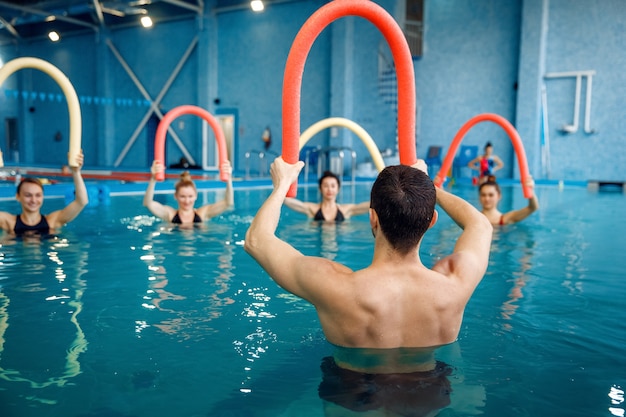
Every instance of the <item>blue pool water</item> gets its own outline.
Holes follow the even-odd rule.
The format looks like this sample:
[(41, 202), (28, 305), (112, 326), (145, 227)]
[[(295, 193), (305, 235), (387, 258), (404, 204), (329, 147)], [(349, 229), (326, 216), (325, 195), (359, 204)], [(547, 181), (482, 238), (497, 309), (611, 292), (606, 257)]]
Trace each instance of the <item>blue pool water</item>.
[[(325, 416), (324, 404), (318, 395), (322, 359), (333, 351), (321, 333), (314, 309), (309, 304), (280, 290), (242, 249), (246, 229), (269, 189), (235, 189), (236, 210), (207, 223), (204, 229), (180, 230), (156, 220), (141, 206), (141, 196), (112, 197), (109, 203), (89, 207), (56, 237), (39, 242), (4, 239), (0, 248), (0, 417), (59, 416), (81, 417), (230, 416)], [(452, 367), (450, 404), (438, 413), (442, 416), (624, 416), (623, 393), (626, 381), (625, 259), (626, 197), (621, 193), (590, 192), (583, 188), (541, 187), (537, 191), (542, 209), (521, 224), (505, 227), (495, 233), (488, 272), (468, 305), (459, 341), (437, 351), (437, 358)], [(324, 256), (358, 269), (369, 264), (373, 248), (367, 216), (356, 217), (341, 225), (318, 225), (285, 208), (278, 233), (307, 255)], [(421, 254), (427, 266), (450, 253), (459, 230), (442, 212), (438, 224), (426, 235)], [(505, 187), (502, 210), (526, 204), (518, 187)], [(358, 184), (352, 192), (344, 186), (343, 199), (367, 200), (369, 184)], [(458, 186), (452, 191), (477, 204), (476, 188)], [(44, 204), (44, 213), (63, 206), (63, 199), (50, 199)], [(301, 189), (300, 197), (316, 201), (316, 189)], [(1, 202), (0, 210), (18, 211), (16, 203)], [(214, 190), (201, 194), (202, 201), (214, 202)], [(164, 195), (163, 200), (173, 205), (172, 195)]]

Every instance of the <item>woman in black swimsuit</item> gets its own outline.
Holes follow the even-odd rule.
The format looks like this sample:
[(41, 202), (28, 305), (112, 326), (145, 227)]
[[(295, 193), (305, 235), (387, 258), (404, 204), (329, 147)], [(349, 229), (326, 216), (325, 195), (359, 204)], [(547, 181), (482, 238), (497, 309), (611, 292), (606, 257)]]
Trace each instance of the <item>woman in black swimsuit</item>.
[(340, 189), (340, 178), (335, 174), (329, 171), (325, 171), (319, 180), (319, 189), (322, 196), (322, 201), (318, 203), (303, 202), (294, 198), (286, 198), (285, 205), (295, 211), (305, 214), (314, 220), (321, 221), (342, 221), (347, 219), (354, 215), (368, 213), (370, 204), (369, 201), (356, 204), (337, 204), (336, 199)]
[(178, 224), (187, 224), (200, 223), (210, 218), (218, 215), (230, 208), (234, 207), (234, 199), (231, 174), (232, 170), (230, 162), (226, 161), (221, 169), (229, 174), (224, 199), (212, 204), (205, 205), (196, 210), (194, 207), (197, 197), (197, 191), (194, 183), (191, 178), (190, 174), (186, 171), (181, 174), (181, 178), (176, 185), (174, 196), (178, 204), (178, 209), (160, 203), (154, 200), (154, 193), (156, 182), (155, 175), (163, 170), (162, 164), (155, 160), (151, 169), (151, 177), (145, 194), (143, 203), (150, 211), (154, 215), (165, 221)]
[(75, 190), (75, 199), (63, 209), (55, 211), (45, 216), (40, 212), (44, 201), (43, 185), (39, 179), (27, 177), (23, 179), (17, 187), (16, 200), (21, 204), (22, 212), (17, 215), (6, 212), (0, 212), (0, 227), (6, 232), (17, 235), (27, 235), (36, 234), (45, 235), (53, 232), (75, 218), (88, 203), (88, 194), (80, 171), (83, 164), (84, 157), (81, 151), (77, 158), (78, 166), (71, 168)]

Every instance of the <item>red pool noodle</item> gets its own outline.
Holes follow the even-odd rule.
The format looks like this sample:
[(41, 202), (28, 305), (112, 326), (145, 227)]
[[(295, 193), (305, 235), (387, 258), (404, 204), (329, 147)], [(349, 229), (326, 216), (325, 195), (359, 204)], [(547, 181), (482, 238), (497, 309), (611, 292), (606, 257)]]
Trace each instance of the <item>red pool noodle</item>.
[[(168, 128), (173, 120), (182, 115), (187, 114), (192, 114), (200, 117), (207, 121), (212, 128), (216, 138), (218, 151), (218, 156), (220, 167), (220, 180), (226, 182), (229, 178), (229, 174), (222, 171), (222, 164), (227, 161), (227, 155), (226, 144), (224, 134), (217, 120), (207, 111), (197, 106), (191, 105), (183, 105), (174, 108), (166, 113), (158, 125), (155, 140), (155, 160), (159, 160), (165, 168), (164, 153), (165, 155), (165, 141)], [(157, 181), (163, 181), (165, 176), (164, 171), (156, 174)]]
[[(415, 84), (413, 63), (410, 50), (403, 33), (395, 20), (381, 7), (372, 1), (356, 0), (335, 0), (319, 8), (305, 23), (295, 38), (287, 59), (283, 82), (282, 109), (283, 129), (282, 157), (289, 164), (297, 163), (299, 156), (300, 115), (300, 98), (303, 71), (306, 59), (313, 43), (322, 30), (331, 23), (341, 17), (351, 15), (359, 16), (368, 19), (382, 32), (390, 47), (396, 68), (398, 81), (398, 143), (400, 163), (411, 166), (416, 162), (415, 135)], [(289, 190), (286, 196), (295, 197), (297, 189), (297, 181)]]
[(456, 134), (452, 142), (434, 182), (436, 187), (441, 187), (447, 173), (451, 167), (458, 147), (468, 131), (475, 125), (481, 122), (488, 121), (494, 122), (503, 128), (510, 138), (517, 156), (520, 173), (520, 178), (525, 198), (532, 198), (533, 192), (531, 188), (525, 185), (526, 180), (530, 175), (526, 156), (522, 141), (518, 133), (508, 120), (496, 114), (489, 113), (485, 113), (476, 116), (467, 121)]

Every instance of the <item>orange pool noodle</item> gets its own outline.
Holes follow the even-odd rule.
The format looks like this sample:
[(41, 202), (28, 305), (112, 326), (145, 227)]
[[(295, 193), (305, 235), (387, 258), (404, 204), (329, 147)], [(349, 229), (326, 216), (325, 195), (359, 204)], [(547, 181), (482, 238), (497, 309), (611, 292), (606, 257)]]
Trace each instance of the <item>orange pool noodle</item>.
[[(373, 2), (361, 0), (335, 0), (321, 7), (305, 22), (294, 41), (287, 59), (283, 82), (282, 107), (283, 126), (282, 131), (282, 156), (285, 161), (292, 164), (298, 162), (299, 152), (301, 84), (306, 59), (313, 43), (322, 30), (331, 23), (341, 17), (351, 15), (359, 16), (368, 19), (382, 32), (390, 47), (396, 68), (398, 80), (398, 145), (401, 164), (411, 165), (416, 162), (415, 135), (415, 86), (413, 62), (410, 51), (402, 30), (386, 10)], [(286, 195), (292, 197), (296, 195), (297, 183), (294, 183)]]

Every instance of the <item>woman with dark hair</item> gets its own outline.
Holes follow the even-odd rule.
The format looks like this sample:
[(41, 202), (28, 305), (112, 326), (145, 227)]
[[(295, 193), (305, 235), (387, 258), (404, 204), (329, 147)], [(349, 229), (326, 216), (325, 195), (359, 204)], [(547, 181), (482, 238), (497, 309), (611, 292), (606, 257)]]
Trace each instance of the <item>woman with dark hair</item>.
[(39, 179), (28, 177), (22, 179), (17, 188), (16, 199), (21, 205), (23, 211), (17, 215), (6, 212), (0, 212), (0, 227), (6, 232), (17, 235), (30, 235), (35, 234), (44, 235), (52, 233), (75, 218), (88, 203), (88, 194), (80, 171), (83, 164), (84, 158), (82, 150), (77, 158), (78, 167), (70, 167), (75, 189), (75, 199), (64, 208), (45, 215), (41, 214), (41, 210), (44, 200), (43, 185)]
[(479, 172), (479, 184), (482, 184), (495, 177), (495, 172), (501, 169), (505, 165), (498, 156), (493, 154), (493, 146), (491, 142), (487, 142), (484, 148), (484, 154), (475, 158), (468, 163), (468, 167)]
[(194, 208), (197, 197), (197, 189), (188, 171), (181, 173), (181, 179), (176, 183), (174, 196), (178, 204), (178, 208), (162, 204), (154, 200), (154, 193), (156, 182), (156, 174), (164, 169), (161, 162), (154, 160), (151, 170), (151, 177), (144, 198), (143, 205), (154, 215), (165, 221), (177, 224), (188, 224), (201, 223), (224, 212), (228, 209), (233, 207), (234, 203), (234, 197), (232, 183), (232, 169), (229, 161), (225, 162), (222, 169), (229, 173), (229, 178), (226, 187), (224, 198), (212, 204), (208, 204), (196, 209)]
[[(501, 213), (497, 208), (502, 196), (500, 186), (494, 181), (491, 180), (484, 183), (479, 186), (479, 199), (482, 206), (482, 212), (488, 219), (492, 225), (503, 225), (512, 224), (523, 220), (539, 208), (539, 203), (534, 191), (532, 197), (528, 201), (528, 206), (518, 210), (513, 210), (506, 213)], [(525, 183), (533, 190), (534, 189), (534, 181), (530, 176)]]
[(336, 201), (340, 188), (340, 177), (329, 171), (325, 171), (319, 179), (319, 189), (323, 200), (319, 203), (303, 202), (294, 198), (286, 198), (285, 205), (293, 210), (304, 214), (316, 221), (343, 221), (354, 215), (363, 214), (368, 212), (370, 205), (369, 201), (356, 204), (345, 204), (339, 205)]

